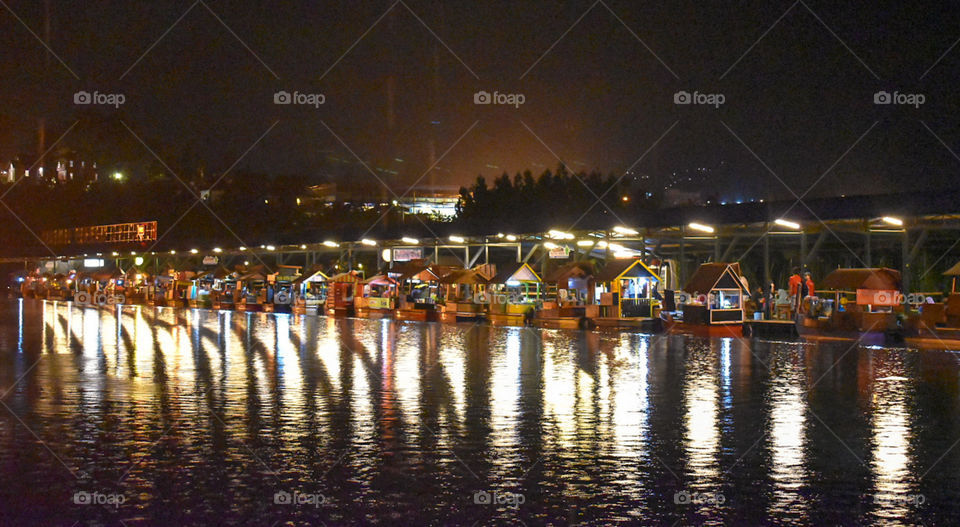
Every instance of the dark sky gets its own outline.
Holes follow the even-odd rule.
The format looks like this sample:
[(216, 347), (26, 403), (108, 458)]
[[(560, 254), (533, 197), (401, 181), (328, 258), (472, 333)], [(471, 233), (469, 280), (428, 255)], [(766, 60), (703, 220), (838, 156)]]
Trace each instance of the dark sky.
[[(712, 167), (707, 180), (727, 198), (786, 197), (803, 194), (827, 171), (810, 196), (953, 186), (960, 163), (940, 141), (960, 153), (956, 80), (960, 71), (960, 46), (940, 58), (960, 37), (960, 9), (940, 3), (733, 2), (523, 1), (445, 2), (412, 0), (385, 2), (95, 1), (51, 1), (51, 48), (67, 66), (48, 53), (29, 30), (44, 38), (43, 2), (10, 0), (0, 12), (0, 159), (36, 150), (37, 118), (48, 120), (48, 145), (89, 109), (72, 104), (76, 90), (124, 94), (127, 102), (117, 111), (98, 109), (109, 117), (118, 116), (162, 157), (197, 156), (215, 173), (230, 168), (252, 147), (235, 168), (277, 173), (363, 177), (351, 149), (401, 190), (425, 173), (432, 156), (441, 160), (423, 182), (460, 186), (481, 175), (556, 167), (561, 157), (572, 169), (621, 173), (629, 167), (663, 185), (672, 173)], [(272, 104), (275, 91), (325, 94), (321, 108)], [(476, 91), (524, 94), (521, 108), (473, 104)], [(724, 94), (722, 107), (673, 104), (676, 91)], [(876, 91), (924, 94), (923, 106), (874, 105)], [(81, 124), (66, 135), (64, 145), (79, 143), (94, 133)]]

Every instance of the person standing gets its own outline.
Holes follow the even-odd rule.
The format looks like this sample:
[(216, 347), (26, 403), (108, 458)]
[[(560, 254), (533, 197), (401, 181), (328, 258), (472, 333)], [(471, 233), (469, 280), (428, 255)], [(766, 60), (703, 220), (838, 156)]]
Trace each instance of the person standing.
[(800, 312), (800, 306), (802, 306), (801, 286), (803, 281), (800, 275), (800, 271), (799, 267), (793, 267), (791, 276), (788, 281), (789, 294), (791, 296), (793, 308), (792, 310), (794, 315)]

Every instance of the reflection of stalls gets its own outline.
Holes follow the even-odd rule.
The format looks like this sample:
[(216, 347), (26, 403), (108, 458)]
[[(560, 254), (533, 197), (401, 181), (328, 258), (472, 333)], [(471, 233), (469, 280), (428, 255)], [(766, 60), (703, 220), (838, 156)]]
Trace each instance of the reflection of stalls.
[(901, 277), (899, 271), (887, 268), (835, 269), (823, 279), (821, 286), (822, 292), (829, 291), (826, 301), (808, 311), (808, 316), (800, 323), (806, 328), (812, 327), (829, 330), (874, 331), (882, 332), (897, 327), (896, 314), (901, 298)]
[(355, 300), (356, 292), (361, 290), (362, 286), (362, 279), (360, 274), (355, 271), (349, 271), (332, 276), (329, 280), (329, 287), (326, 302), (326, 310), (328, 314), (336, 316), (353, 316), (355, 312)]
[(541, 287), (542, 281), (537, 273), (526, 263), (515, 263), (502, 266), (491, 280), (487, 290), (491, 293), (490, 298), (489, 318), (492, 325), (526, 325), (528, 320), (532, 320), (537, 304), (541, 297)]
[(377, 275), (362, 281), (362, 295), (355, 298), (355, 308), (357, 316), (363, 318), (377, 318), (392, 317), (396, 306), (398, 283), (387, 275)]
[(639, 259), (617, 259), (609, 262), (598, 274), (596, 280), (599, 297), (599, 317), (623, 319), (628, 318), (653, 318), (660, 304), (653, 294), (660, 281), (656, 273)]
[(685, 325), (709, 325), (742, 324), (745, 318), (744, 301), (749, 295), (749, 287), (740, 272), (739, 263), (703, 263), (697, 270), (684, 288), (685, 292), (692, 296), (692, 301), (683, 306), (683, 321)]
[(315, 267), (295, 280), (292, 285), (294, 292), (294, 303), (293, 312), (299, 314), (307, 314), (314, 315), (319, 314), (326, 300), (329, 277), (323, 272), (320, 267)]
[(268, 291), (267, 279), (269, 271), (264, 265), (259, 265), (250, 269), (247, 273), (243, 274), (237, 278), (237, 286), (240, 291), (235, 307), (239, 311), (264, 311), (264, 305), (267, 301)]
[(265, 311), (271, 312), (286, 313), (292, 312), (293, 300), (294, 295), (293, 286), (294, 281), (301, 276), (301, 266), (283, 265), (278, 265), (276, 273), (268, 275), (267, 297), (264, 306)]
[(440, 316), (440, 320), (445, 322), (474, 321), (486, 319), (486, 305), (484, 293), (489, 282), (478, 270), (455, 269), (440, 278), (441, 287), (444, 291), (444, 303)]

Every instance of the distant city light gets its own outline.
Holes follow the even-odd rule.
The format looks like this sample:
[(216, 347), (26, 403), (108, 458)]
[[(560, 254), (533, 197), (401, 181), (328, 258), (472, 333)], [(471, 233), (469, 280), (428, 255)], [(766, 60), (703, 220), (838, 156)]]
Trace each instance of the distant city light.
[(795, 222), (780, 218), (775, 220), (775, 224), (795, 230), (800, 229), (800, 224)]
[(613, 228), (614, 233), (615, 232), (622, 235), (628, 235), (633, 236), (639, 234), (636, 230), (626, 227), (621, 226), (617, 226)]
[(899, 226), (903, 226), (903, 220), (899, 218), (887, 216), (886, 216), (881, 219), (886, 223), (892, 225)]
[(710, 233), (714, 233), (714, 228), (710, 226), (694, 222), (693, 222), (688, 225), (691, 229), (703, 232)]

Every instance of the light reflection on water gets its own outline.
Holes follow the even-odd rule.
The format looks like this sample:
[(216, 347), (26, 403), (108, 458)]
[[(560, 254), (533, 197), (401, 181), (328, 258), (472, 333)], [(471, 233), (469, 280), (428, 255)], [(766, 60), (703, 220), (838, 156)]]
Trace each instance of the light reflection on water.
[[(960, 451), (949, 448), (960, 436), (957, 361), (948, 353), (798, 345), (687, 337), (429, 324), (137, 307), (110, 310), (28, 301), (0, 302), (0, 394), (9, 390), (0, 409), (3, 524), (99, 523), (106, 524), (262, 524), (322, 521), (330, 525), (396, 523), (415, 516), (424, 523), (483, 524), (521, 520), (528, 524), (684, 523), (879, 524), (947, 523), (956, 517)], [(123, 493), (127, 502), (115, 509), (75, 505), (70, 498), (79, 490)], [(323, 507), (275, 505), (274, 493), (283, 490), (323, 493)], [(477, 491), (524, 496), (521, 505), (475, 503)], [(724, 503), (677, 503), (680, 491), (723, 494)]]

